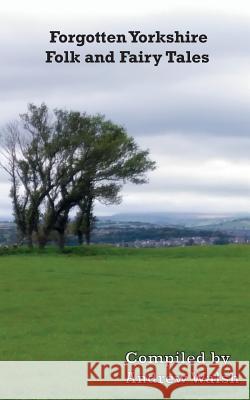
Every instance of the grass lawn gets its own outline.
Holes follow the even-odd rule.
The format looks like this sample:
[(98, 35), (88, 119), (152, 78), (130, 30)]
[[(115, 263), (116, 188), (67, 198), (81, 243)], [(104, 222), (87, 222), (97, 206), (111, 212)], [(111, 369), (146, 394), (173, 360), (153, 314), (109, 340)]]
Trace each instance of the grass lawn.
[(116, 249), (92, 246), (87, 250), (75, 249), (72, 253), (60, 255), (49, 250), (45, 253), (4, 255), (0, 257), (0, 360), (122, 360), (127, 351), (136, 350), (142, 354), (173, 354), (177, 351), (184, 351), (189, 354), (196, 354), (202, 350), (208, 353), (214, 351), (220, 354), (230, 354), (233, 359), (250, 360), (250, 246), (224, 246), (160, 249)]

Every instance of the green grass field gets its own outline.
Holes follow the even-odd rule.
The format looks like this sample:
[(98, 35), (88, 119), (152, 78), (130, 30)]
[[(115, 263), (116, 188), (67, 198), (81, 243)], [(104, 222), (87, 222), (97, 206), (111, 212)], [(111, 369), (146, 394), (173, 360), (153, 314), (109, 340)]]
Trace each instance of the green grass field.
[(60, 255), (49, 249), (46, 253), (0, 255), (0, 360), (122, 360), (127, 351), (136, 350), (142, 354), (173, 354), (177, 351), (184, 351), (189, 354), (196, 354), (203, 350), (207, 353), (214, 351), (220, 354), (230, 354), (233, 359), (250, 360), (250, 320), (249, 316), (250, 302), (250, 246), (224, 246), (160, 249), (118, 249), (91, 246), (88, 250), (75, 249), (72, 253)]

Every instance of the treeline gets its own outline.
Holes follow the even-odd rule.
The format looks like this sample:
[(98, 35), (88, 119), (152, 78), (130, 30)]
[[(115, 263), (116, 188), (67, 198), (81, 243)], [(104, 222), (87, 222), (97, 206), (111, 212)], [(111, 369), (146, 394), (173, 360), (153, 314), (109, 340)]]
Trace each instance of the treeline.
[(41, 248), (45, 247), (48, 242), (54, 240), (62, 250), (65, 244), (65, 234), (67, 230), (71, 212), (74, 216), (73, 230), (80, 244), (90, 242), (92, 230), (95, 224), (94, 205), (97, 200), (106, 204), (120, 203), (121, 199), (120, 192), (123, 184), (129, 182), (140, 184), (147, 182), (146, 172), (155, 168), (155, 163), (149, 159), (149, 152), (138, 147), (133, 138), (129, 136), (124, 128), (107, 120), (101, 115), (89, 115), (75, 111), (69, 111), (58, 109), (50, 111), (46, 105), (36, 106), (30, 103), (27, 113), (21, 115), (18, 121), (8, 125), (1, 135), (1, 165), (8, 174), (11, 182), (11, 196), (15, 221), (21, 241), (26, 241), (31, 249), (36, 244)]
[(227, 241), (230, 236), (222, 232), (215, 231), (201, 230), (197, 229), (172, 227), (154, 227), (148, 228), (137, 226), (139, 227), (127, 228), (118, 228), (112, 227), (112, 229), (104, 229), (100, 232), (98, 229), (94, 229), (93, 234), (93, 241), (97, 243), (110, 243), (129, 242), (133, 242), (139, 240), (153, 240), (157, 241), (175, 239), (196, 237), (198, 236), (204, 239), (215, 237), (220, 241)]

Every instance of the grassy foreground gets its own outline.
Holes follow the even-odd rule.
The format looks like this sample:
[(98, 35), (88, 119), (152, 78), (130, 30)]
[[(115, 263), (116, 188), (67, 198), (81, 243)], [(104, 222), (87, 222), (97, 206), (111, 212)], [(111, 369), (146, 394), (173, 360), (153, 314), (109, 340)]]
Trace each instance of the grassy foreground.
[(93, 246), (88, 249), (76, 249), (68, 254), (58, 255), (51, 249), (43, 253), (31, 254), (18, 251), (14, 255), (0, 255), (0, 360), (122, 360), (127, 351), (136, 350), (142, 354), (173, 354), (177, 351), (184, 351), (189, 354), (214, 351), (220, 354), (230, 354), (233, 359), (250, 360), (250, 320), (249, 316), (250, 302), (250, 246), (230, 246), (159, 249), (119, 249)]

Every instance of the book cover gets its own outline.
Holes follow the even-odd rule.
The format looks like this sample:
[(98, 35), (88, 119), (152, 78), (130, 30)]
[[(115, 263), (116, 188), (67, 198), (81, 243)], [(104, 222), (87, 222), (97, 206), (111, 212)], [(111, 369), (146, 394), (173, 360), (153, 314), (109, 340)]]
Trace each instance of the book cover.
[(0, 399), (155, 399), (159, 398), (198, 399), (234, 399), (249, 398), (248, 370), (250, 337), (249, 330), (250, 229), (249, 38), (250, 4), (246, 1), (185, 0), (127, 1), (44, 0), (36, 2), (11, 0), (0, 5), (0, 79), (1, 83), (0, 176)]

